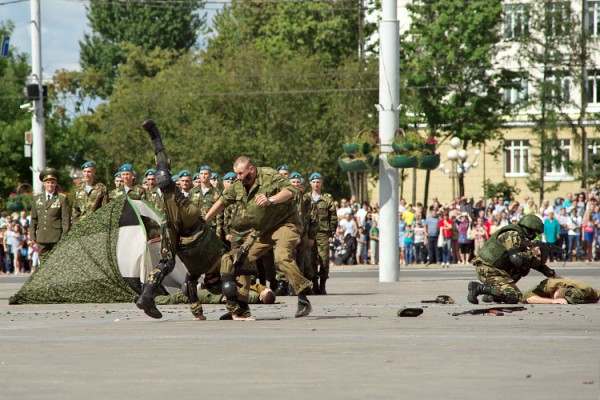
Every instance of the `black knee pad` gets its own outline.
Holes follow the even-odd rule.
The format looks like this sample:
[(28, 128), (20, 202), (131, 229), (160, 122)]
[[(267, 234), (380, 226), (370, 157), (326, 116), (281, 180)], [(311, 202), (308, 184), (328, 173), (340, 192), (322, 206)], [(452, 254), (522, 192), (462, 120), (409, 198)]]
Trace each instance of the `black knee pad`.
[(229, 300), (234, 301), (237, 299), (237, 286), (234, 279), (233, 275), (228, 274), (224, 274), (221, 276), (222, 286), (222, 292), (225, 297)]

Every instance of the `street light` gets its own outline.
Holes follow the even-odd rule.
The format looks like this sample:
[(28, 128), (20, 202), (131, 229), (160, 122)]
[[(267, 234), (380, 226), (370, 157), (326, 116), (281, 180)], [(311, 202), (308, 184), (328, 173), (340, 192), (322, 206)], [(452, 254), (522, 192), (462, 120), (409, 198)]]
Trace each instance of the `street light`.
[[(462, 144), (462, 140), (457, 137), (453, 137), (450, 141), (451, 148), (447, 153), (447, 157), (446, 164), (449, 160), (451, 164), (450, 168), (446, 167), (444, 163), (440, 163), (438, 168), (441, 170), (452, 179), (452, 193), (453, 199), (464, 196), (464, 189), (463, 180), (464, 174), (468, 173), (473, 168), (477, 168), (479, 164), (478, 164), (477, 159), (481, 151), (477, 149), (473, 152), (474, 156), (472, 162), (467, 161), (469, 157), (469, 152), (465, 149), (459, 149)], [(456, 188), (456, 180), (459, 179), (459, 192), (457, 197)]]

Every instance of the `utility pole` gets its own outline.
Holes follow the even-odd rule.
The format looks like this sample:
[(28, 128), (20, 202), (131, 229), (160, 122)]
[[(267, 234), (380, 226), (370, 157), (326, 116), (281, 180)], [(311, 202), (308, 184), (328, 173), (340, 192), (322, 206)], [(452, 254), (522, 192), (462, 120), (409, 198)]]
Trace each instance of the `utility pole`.
[(33, 100), (32, 127), (32, 172), (34, 193), (40, 193), (42, 190), (42, 183), (39, 179), (39, 173), (46, 167), (45, 130), (42, 79), (41, 56), (41, 33), (40, 0), (30, 0), (31, 20), (32, 54), (32, 70), (31, 83), (38, 85), (39, 94), (39, 98)]
[(377, 107), (379, 111), (379, 131), (381, 152), (379, 166), (380, 190), (380, 253), (379, 282), (396, 282), (399, 276), (398, 219), (398, 170), (390, 166), (387, 161), (387, 155), (392, 151), (391, 144), (399, 125), (398, 109), (399, 105), (399, 23), (397, 19), (397, 0), (382, 0), (382, 15), (379, 27), (380, 44), (379, 59), (379, 103)]
[[(580, 101), (580, 113), (578, 121), (578, 124), (581, 131), (581, 143), (582, 149), (581, 158), (583, 165), (583, 170), (586, 174), (589, 170), (589, 164), (587, 144), (587, 134), (585, 126), (585, 120), (587, 109), (587, 47), (587, 41), (586, 18), (587, 11), (586, 8), (587, 0), (582, 0), (581, 29), (580, 56), (580, 78), (581, 82), (580, 87), (581, 96)], [(581, 185), (582, 188), (587, 188), (587, 179), (583, 179)]]

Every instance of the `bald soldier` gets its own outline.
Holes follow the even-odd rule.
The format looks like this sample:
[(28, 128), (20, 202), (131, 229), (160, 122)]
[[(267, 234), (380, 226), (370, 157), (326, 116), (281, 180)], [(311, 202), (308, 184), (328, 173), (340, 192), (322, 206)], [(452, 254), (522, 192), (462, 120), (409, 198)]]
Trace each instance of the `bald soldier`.
[(96, 169), (96, 163), (93, 161), (88, 161), (81, 165), (83, 178), (83, 182), (75, 188), (75, 193), (72, 214), (72, 222), (77, 223), (84, 219), (85, 217), (108, 203), (108, 192), (106, 187), (103, 183), (96, 181), (95, 177)]
[(38, 243), (40, 262), (64, 236), (70, 229), (71, 214), (66, 195), (56, 192), (58, 176), (57, 170), (52, 168), (46, 168), (41, 172), (39, 177), (44, 186), (44, 191), (40, 194), (34, 197), (31, 209), (30, 240)]
[(313, 309), (307, 295), (312, 284), (300, 273), (294, 257), (296, 245), (300, 238), (300, 220), (293, 197), (296, 190), (285, 178), (272, 168), (258, 168), (249, 157), (241, 156), (235, 162), (233, 166), (238, 179), (224, 191), (220, 198), (204, 217), (208, 222), (227, 206), (237, 204), (239, 208), (231, 223), (232, 228), (240, 232), (255, 231), (257, 236), (242, 266), (245, 275), (237, 276), (234, 266), (235, 250), (229, 253), (221, 260), (221, 274), (223, 293), (227, 299), (227, 309), (233, 319), (252, 319), (248, 304), (248, 295), (250, 283), (248, 271), (255, 271), (254, 262), (272, 248), (274, 252), (275, 261), (298, 296), (296, 317), (308, 316)]

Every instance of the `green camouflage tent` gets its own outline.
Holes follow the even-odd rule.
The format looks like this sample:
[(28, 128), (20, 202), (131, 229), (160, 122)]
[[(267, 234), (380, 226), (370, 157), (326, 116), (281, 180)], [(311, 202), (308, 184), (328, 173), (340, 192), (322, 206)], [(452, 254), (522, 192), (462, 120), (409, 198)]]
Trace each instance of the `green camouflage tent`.
[[(113, 200), (108, 204), (73, 226), (68, 233), (46, 257), (41, 267), (31, 276), (17, 293), (9, 299), (9, 304), (44, 303), (103, 303), (132, 301), (135, 295), (140, 292), (149, 272), (159, 261), (160, 239), (160, 225), (165, 217), (145, 201), (132, 200), (125, 196)], [(164, 286), (170, 293), (180, 288), (185, 278), (185, 268), (179, 259), (174, 272), (165, 279)]]

